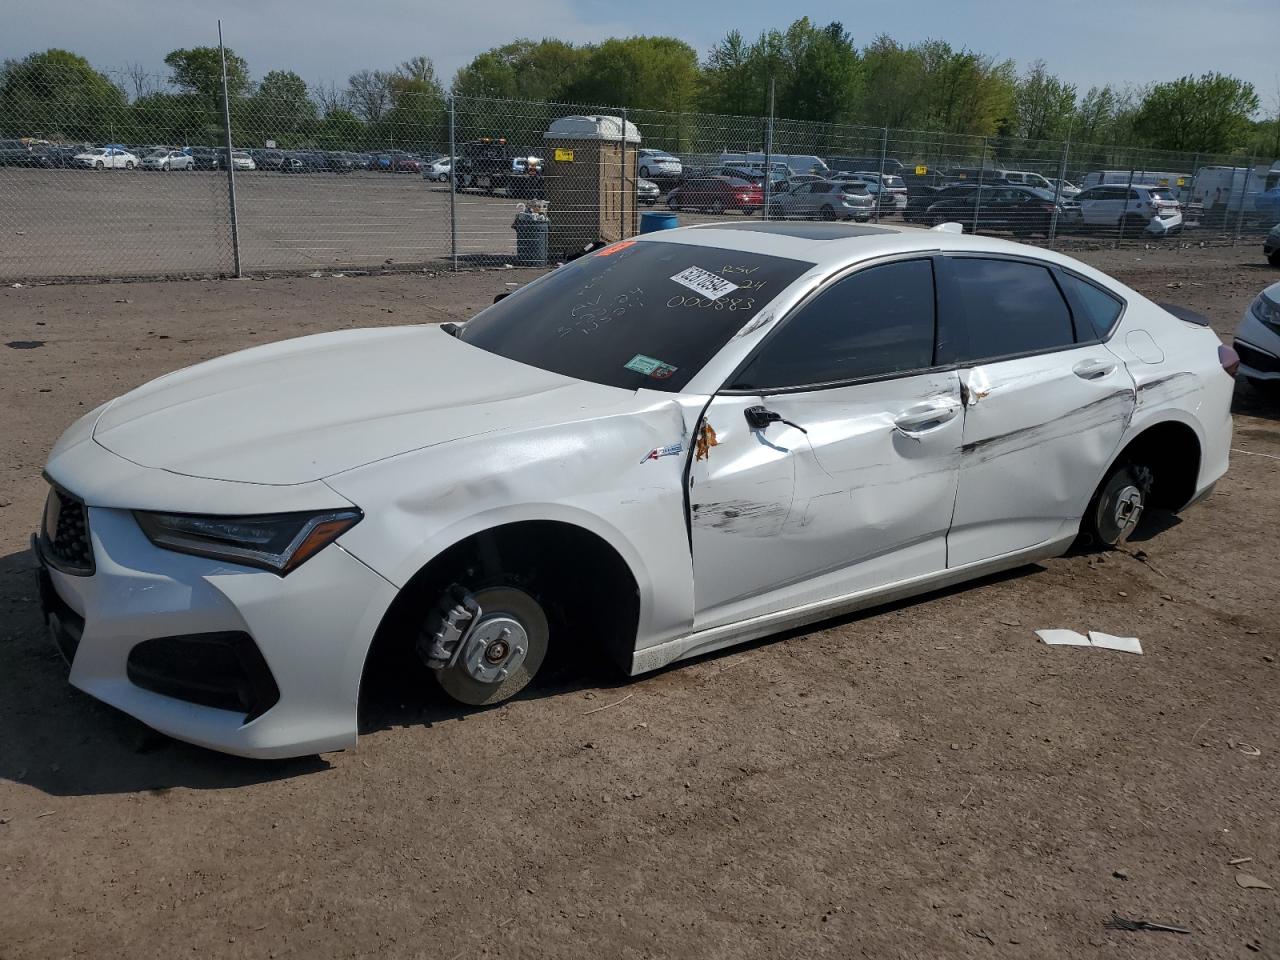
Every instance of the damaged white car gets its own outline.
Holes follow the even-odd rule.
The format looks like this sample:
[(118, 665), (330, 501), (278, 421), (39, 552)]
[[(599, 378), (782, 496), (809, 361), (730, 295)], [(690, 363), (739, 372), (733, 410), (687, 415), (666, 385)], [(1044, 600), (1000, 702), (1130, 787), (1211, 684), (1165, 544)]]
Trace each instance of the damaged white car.
[(1227, 467), (1234, 354), (1207, 327), (1181, 319), (1090, 267), (1055, 253), (989, 238), (901, 227), (752, 222), (668, 230), (609, 246), (540, 278), (460, 325), (343, 331), (262, 346), (165, 376), (89, 413), (64, 434), (48, 460), (49, 497), (37, 543), (44, 610), (76, 686), (176, 738), (245, 756), (290, 756), (353, 746), (361, 681), (374, 641), (420, 655), (447, 693), (466, 704), (495, 704), (521, 691), (564, 636), (586, 636), (633, 674), (810, 621), (1061, 554), (1081, 532), (1107, 544), (1124, 539), (1152, 503), (1178, 510), (1206, 495)]

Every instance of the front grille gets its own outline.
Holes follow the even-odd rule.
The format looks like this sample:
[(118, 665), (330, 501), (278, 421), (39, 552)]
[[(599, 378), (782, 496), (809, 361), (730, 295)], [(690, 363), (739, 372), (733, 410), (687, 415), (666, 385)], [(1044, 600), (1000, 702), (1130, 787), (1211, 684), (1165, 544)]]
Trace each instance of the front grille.
[(94, 572), (94, 560), (90, 541), (87, 511), (83, 502), (69, 493), (55, 486), (51, 488), (47, 499), (41, 531), (40, 544), (45, 557), (50, 564), (62, 572), (86, 577)]
[(261, 652), (248, 634), (240, 631), (175, 636), (146, 640), (133, 647), (128, 656), (126, 667), (128, 679), (137, 686), (170, 697), (202, 705), (245, 714), (247, 722), (266, 712), (279, 700), (279, 690)]
[(1260, 373), (1280, 373), (1280, 359), (1272, 355), (1247, 345), (1239, 341), (1235, 341), (1234, 347), (1243, 364)]

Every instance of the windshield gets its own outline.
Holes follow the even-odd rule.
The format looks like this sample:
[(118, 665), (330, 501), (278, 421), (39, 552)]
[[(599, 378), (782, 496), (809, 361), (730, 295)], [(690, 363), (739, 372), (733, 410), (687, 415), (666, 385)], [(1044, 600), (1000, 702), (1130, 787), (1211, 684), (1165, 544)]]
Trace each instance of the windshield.
[(724, 344), (783, 290), (813, 264), (741, 251), (663, 241), (623, 241), (559, 268), (538, 283), (487, 308), (465, 325), (459, 337), (465, 342), (507, 358), (567, 376), (620, 388), (679, 392)]
[(882, 179), (887, 189), (895, 189), (905, 187), (905, 183), (901, 177), (887, 175)]
[(1163, 201), (1170, 201), (1174, 199), (1172, 193), (1166, 189), (1152, 189), (1150, 192), (1152, 199)]

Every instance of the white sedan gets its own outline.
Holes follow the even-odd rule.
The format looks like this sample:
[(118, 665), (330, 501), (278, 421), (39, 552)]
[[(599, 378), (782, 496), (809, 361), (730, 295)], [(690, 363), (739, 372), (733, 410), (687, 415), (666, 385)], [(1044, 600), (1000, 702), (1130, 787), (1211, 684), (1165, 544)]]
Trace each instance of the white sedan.
[(472, 705), (501, 703), (531, 682), (552, 646), (581, 657), (584, 643), (611, 654), (630, 675), (834, 615), (1060, 555), (1080, 534), (1107, 545), (1126, 539), (1152, 504), (1179, 510), (1207, 495), (1227, 468), (1234, 355), (1207, 327), (1183, 320), (1093, 268), (1051, 251), (943, 230), (755, 221), (656, 232), (609, 246), (548, 273), (461, 324), (340, 331), (257, 347), (165, 376), (86, 414), (57, 441), (46, 466), (51, 489), (37, 541), (43, 610), (77, 687), (174, 737), (244, 756), (279, 757), (352, 747), (357, 737), (357, 698), (372, 648), (415, 656), (449, 696)]
[(96, 147), (76, 155), (73, 159), (77, 164), (94, 169), (116, 168), (133, 169), (140, 164), (139, 158), (121, 147)]

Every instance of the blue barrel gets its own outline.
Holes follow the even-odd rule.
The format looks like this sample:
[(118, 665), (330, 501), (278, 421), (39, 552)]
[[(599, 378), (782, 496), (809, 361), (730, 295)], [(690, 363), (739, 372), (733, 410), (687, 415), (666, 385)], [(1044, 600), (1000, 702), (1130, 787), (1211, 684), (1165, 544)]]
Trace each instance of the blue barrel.
[(670, 212), (653, 211), (642, 213), (639, 233), (643, 234), (668, 229), (673, 229), (679, 226), (677, 215)]

